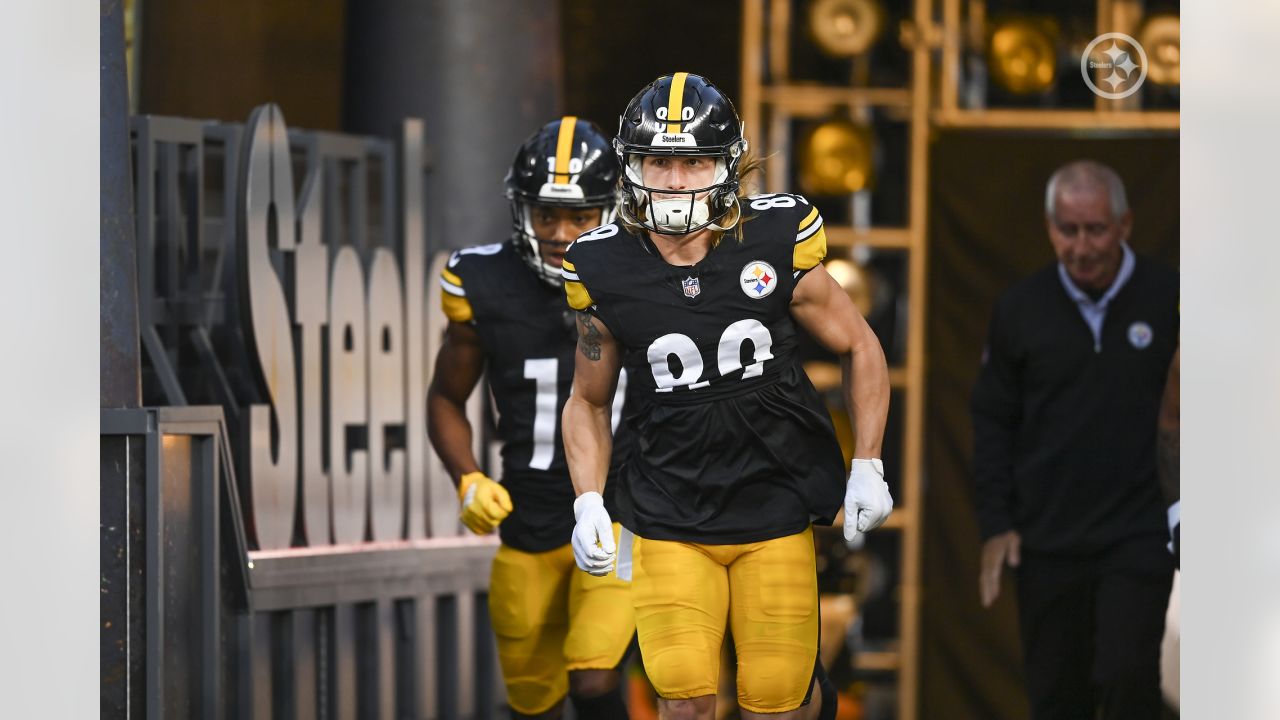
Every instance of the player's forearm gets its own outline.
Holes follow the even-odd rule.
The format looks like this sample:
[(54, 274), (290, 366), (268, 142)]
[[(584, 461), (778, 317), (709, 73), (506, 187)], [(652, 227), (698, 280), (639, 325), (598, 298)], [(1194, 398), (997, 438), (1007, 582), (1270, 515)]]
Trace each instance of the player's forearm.
[(610, 406), (596, 406), (572, 394), (564, 407), (562, 422), (562, 431), (564, 447), (573, 485), (577, 495), (590, 491), (603, 492), (607, 476), (612, 446), (612, 439), (610, 419), (611, 411)]
[(878, 342), (873, 339), (855, 348), (850, 352), (841, 355), (842, 377), (846, 403), (855, 431), (855, 458), (880, 458), (884, 431), (889, 407), (890, 387), (886, 360)]
[(466, 416), (464, 407), (438, 393), (433, 392), (428, 394), (428, 435), (433, 447), (444, 465), (453, 483), (457, 485), (462, 475), (480, 470), (473, 451), (473, 436), (471, 424)]

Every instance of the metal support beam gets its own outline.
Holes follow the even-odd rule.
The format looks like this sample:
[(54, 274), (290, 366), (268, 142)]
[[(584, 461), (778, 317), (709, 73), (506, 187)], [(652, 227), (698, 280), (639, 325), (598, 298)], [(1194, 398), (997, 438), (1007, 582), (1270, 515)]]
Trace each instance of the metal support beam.
[(125, 52), (123, 2), (102, 0), (100, 24), (100, 183), (100, 407), (138, 407), (141, 402), (140, 366), (131, 163), (128, 122), (128, 89)]
[(559, 4), (553, 0), (492, 0), (488, 2), (457, 2), (453, 0), (392, 0), (374, 3), (347, 3), (343, 131), (394, 139), (402, 136), (401, 123), (406, 116), (424, 118), (433, 167), (426, 191), (428, 234), (450, 248), (500, 241), (510, 234), (510, 222), (501, 184), (520, 141), (562, 111)]

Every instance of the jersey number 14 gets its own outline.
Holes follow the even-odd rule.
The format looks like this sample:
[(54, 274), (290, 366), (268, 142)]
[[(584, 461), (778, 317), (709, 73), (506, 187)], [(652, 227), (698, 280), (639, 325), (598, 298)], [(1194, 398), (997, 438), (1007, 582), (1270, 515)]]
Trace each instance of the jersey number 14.
[[(558, 358), (553, 358), (525, 359), (524, 378), (535, 381), (534, 406), (534, 419), (532, 431), (533, 451), (529, 465), (531, 469), (546, 470), (550, 468), (555, 457), (556, 441), (556, 430), (559, 418)], [(611, 430), (616, 431), (620, 421), (624, 401), (627, 377), (624, 369), (620, 374), (612, 406)]]

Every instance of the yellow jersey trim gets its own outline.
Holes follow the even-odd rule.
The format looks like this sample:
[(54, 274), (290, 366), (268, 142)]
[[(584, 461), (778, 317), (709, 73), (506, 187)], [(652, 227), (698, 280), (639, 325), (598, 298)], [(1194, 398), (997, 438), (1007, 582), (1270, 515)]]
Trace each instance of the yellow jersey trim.
[(827, 240), (824, 228), (818, 228), (817, 231), (795, 245), (793, 261), (793, 270), (800, 271), (812, 269), (824, 259), (827, 251)]
[(442, 290), (442, 306), (445, 314), (450, 321), (461, 323), (468, 323), (473, 319), (474, 315), (473, 309), (466, 297), (454, 295), (446, 291)]
[(583, 283), (568, 280), (564, 280), (564, 286), (567, 300), (571, 308), (578, 311), (582, 311), (593, 305), (593, 301)]

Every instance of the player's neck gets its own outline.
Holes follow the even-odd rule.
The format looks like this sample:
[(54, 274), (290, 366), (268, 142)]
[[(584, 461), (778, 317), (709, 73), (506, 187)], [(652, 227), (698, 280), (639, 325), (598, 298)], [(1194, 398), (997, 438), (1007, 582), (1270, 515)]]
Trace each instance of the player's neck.
[(703, 260), (713, 247), (714, 232), (708, 228), (703, 229), (686, 235), (668, 235), (649, 231), (648, 235), (652, 243), (662, 257), (664, 261), (671, 265), (682, 266), (694, 265)]

